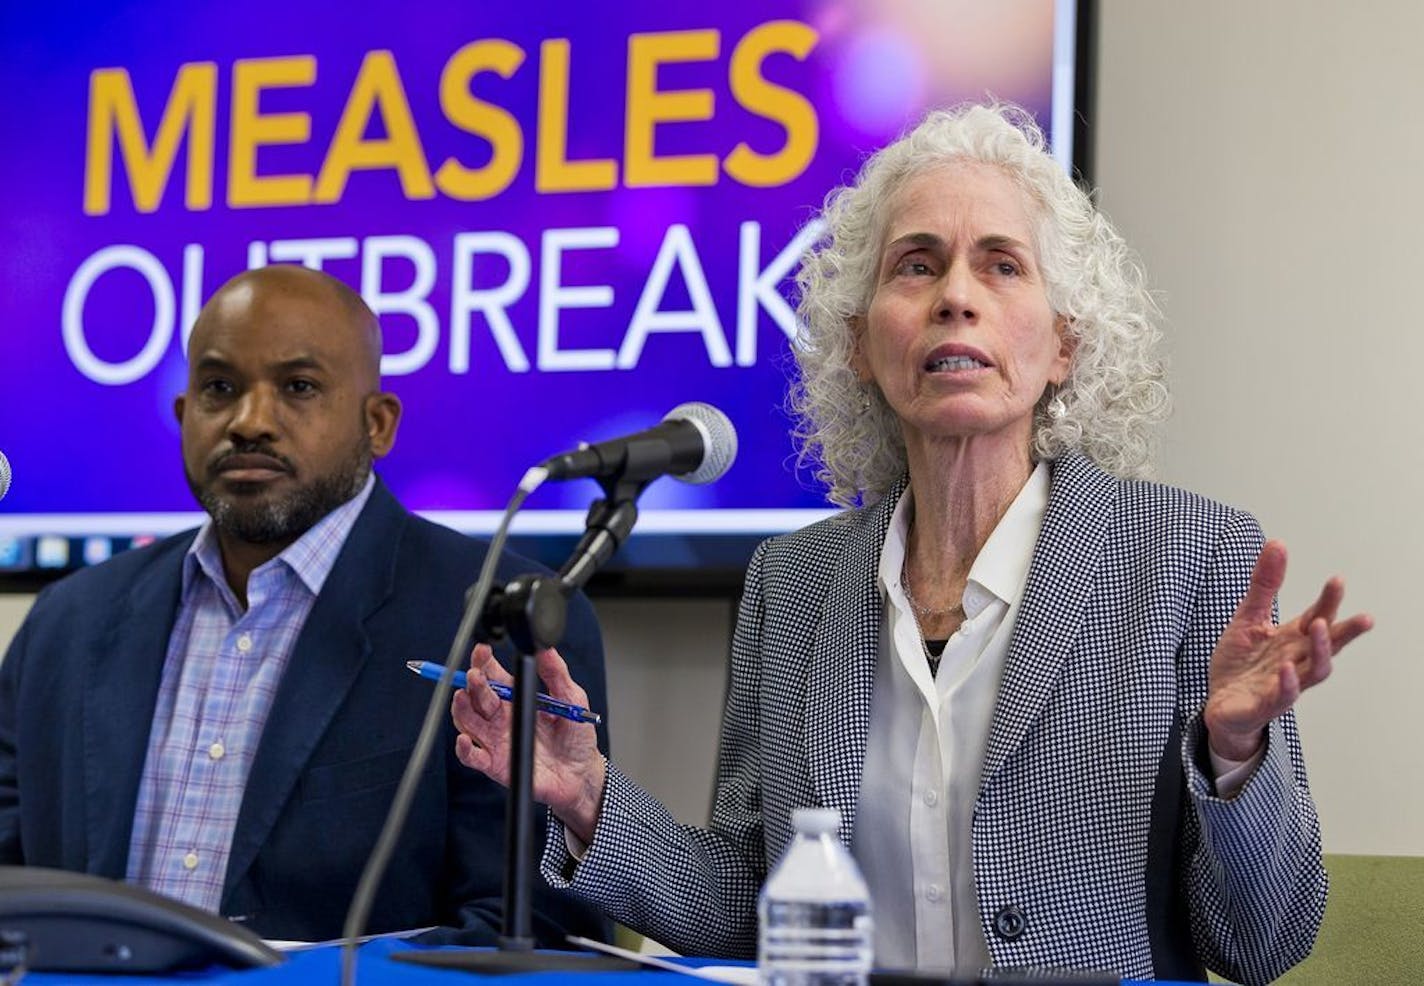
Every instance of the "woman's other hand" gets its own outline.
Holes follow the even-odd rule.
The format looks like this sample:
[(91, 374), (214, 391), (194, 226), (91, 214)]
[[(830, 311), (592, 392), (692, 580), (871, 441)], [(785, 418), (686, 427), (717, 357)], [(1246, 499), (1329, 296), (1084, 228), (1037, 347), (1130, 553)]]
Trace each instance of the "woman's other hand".
[(1283, 543), (1268, 540), (1256, 562), (1249, 587), (1234, 616), (1217, 643), (1211, 659), (1208, 696), (1203, 715), (1211, 748), (1218, 756), (1238, 762), (1252, 758), (1264, 741), (1264, 730), (1271, 720), (1290, 709), (1303, 691), (1323, 681), (1331, 673), (1333, 657), (1352, 640), (1371, 629), (1374, 621), (1367, 613), (1336, 619), (1344, 593), (1344, 581), (1336, 576), (1327, 581), (1317, 599), (1292, 621), (1278, 626), (1272, 623), (1272, 602), (1284, 582), (1287, 558)]

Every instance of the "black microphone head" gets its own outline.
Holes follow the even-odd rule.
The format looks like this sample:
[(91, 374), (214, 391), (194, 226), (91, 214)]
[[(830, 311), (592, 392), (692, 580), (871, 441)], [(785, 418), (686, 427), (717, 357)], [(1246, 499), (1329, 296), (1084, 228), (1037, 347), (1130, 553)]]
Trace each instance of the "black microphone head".
[(3, 452), (0, 452), (0, 500), (6, 495), (10, 486), (12, 474), (10, 465)]
[(718, 408), (702, 402), (689, 402), (677, 406), (665, 415), (663, 421), (686, 421), (695, 426), (702, 436), (704, 451), (700, 464), (693, 471), (673, 476), (680, 481), (693, 484), (706, 484), (717, 480), (729, 470), (736, 457), (738, 441), (735, 429), (728, 417)]

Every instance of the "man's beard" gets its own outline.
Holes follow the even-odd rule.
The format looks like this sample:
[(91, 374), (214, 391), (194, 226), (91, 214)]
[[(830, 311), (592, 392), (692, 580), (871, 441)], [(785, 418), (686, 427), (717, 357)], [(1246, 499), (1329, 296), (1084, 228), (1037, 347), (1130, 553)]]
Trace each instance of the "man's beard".
[[(275, 499), (250, 502), (244, 497), (219, 495), (210, 484), (199, 485), (190, 474), (187, 478), (192, 493), (211, 517), (216, 528), (246, 543), (261, 544), (289, 543), (297, 539), (328, 514), (359, 493), (370, 473), (373, 457), (369, 441), (363, 441), (340, 468)], [(249, 447), (235, 451), (271, 453), (268, 449)]]

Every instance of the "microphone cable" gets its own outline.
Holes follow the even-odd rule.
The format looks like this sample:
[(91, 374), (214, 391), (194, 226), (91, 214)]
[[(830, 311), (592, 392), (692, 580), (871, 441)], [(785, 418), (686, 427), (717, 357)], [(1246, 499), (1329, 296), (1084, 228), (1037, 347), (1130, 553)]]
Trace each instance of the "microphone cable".
[[(417, 741), (408, 761), (381, 832), (363, 870), (344, 922), (342, 937), (342, 986), (355, 986), (357, 950), (377, 892), (407, 818), (416, 790), (448, 709), (453, 676), (469, 658), (475, 628), (490, 592), (512, 519), (524, 502), (547, 478), (547, 470), (538, 465), (526, 472), (509, 502), (489, 546), (476, 583), (467, 595), (464, 614), (449, 651), (439, 683), (434, 689)], [(524, 687), (535, 687), (534, 683), (526, 683)]]

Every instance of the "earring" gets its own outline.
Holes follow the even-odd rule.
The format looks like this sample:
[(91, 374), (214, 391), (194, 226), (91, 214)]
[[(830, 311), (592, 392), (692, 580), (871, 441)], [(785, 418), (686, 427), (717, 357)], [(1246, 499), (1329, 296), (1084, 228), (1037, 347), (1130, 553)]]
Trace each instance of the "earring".
[(858, 414), (863, 415), (869, 413), (872, 408), (872, 401), (869, 388), (865, 386), (861, 386), (858, 391)]
[(1055, 394), (1050, 400), (1046, 407), (1046, 412), (1049, 418), (1054, 421), (1061, 420), (1067, 413), (1066, 405), (1061, 396)]

